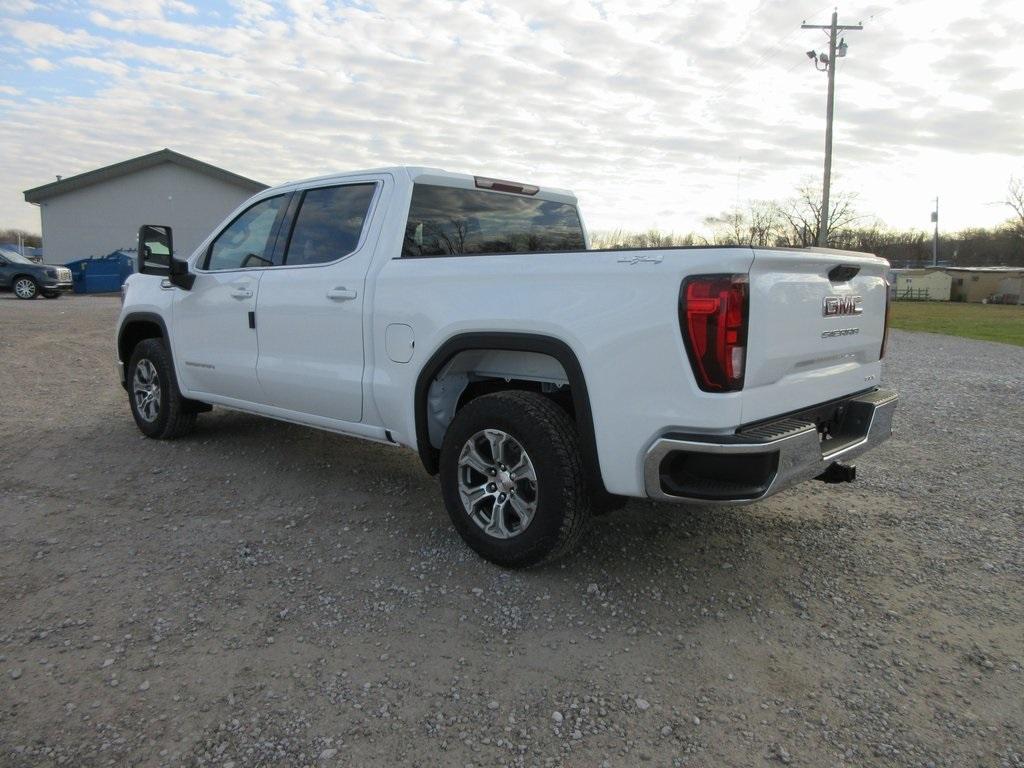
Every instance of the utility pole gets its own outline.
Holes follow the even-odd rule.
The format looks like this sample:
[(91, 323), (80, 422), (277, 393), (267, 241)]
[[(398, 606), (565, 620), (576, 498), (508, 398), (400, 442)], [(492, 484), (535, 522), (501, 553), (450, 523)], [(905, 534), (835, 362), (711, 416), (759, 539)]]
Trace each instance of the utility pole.
[(937, 266), (938, 251), (939, 243), (938, 222), (939, 198), (935, 197), (935, 209), (931, 215), (931, 219), (934, 224), (933, 247), (933, 266)]
[[(837, 42), (837, 34), (841, 31), (863, 30), (863, 25), (838, 25), (838, 11), (834, 9), (830, 25), (810, 25), (805, 22), (801, 24), (801, 29), (816, 29), (827, 30), (829, 34), (829, 52), (820, 54), (813, 50), (807, 52), (808, 57), (814, 61), (817, 70), (827, 72), (828, 76), (824, 171), (822, 201), (817, 242), (819, 247), (827, 246), (828, 227), (830, 216), (830, 190), (832, 155), (835, 78), (836, 58), (846, 56), (847, 46), (844, 39)], [(825, 66), (819, 67), (819, 63)]]

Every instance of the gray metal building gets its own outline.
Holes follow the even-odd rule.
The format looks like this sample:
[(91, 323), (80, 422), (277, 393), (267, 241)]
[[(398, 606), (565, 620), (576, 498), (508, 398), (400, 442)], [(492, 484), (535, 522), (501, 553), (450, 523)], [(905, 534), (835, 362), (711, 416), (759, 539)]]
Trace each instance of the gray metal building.
[(43, 185), (23, 192), (26, 201), (40, 206), (43, 250), (46, 262), (59, 265), (80, 258), (105, 255), (115, 250), (135, 247), (138, 227), (143, 224), (165, 224), (173, 227), (175, 252), (183, 256), (190, 254), (219, 222), (245, 199), (264, 189), (266, 185), (165, 148), (159, 151)]

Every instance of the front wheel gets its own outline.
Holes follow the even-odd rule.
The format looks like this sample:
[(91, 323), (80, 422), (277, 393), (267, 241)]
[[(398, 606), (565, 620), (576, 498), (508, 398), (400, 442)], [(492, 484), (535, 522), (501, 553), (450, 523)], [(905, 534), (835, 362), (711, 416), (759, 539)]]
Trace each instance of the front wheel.
[(576, 428), (565, 412), (553, 402), (534, 392), (508, 391), (480, 396), (457, 413), (446, 433), (441, 450), (440, 465), (442, 494), (453, 524), (467, 544), (485, 559), (506, 567), (526, 567), (553, 560), (571, 551), (580, 539), (590, 516), (590, 505)]
[(140, 431), (148, 437), (159, 439), (173, 439), (187, 434), (193, 428), (196, 418), (196, 412), (188, 407), (178, 388), (171, 359), (162, 339), (146, 339), (138, 344), (132, 354), (127, 373), (130, 405), (134, 419)]
[(18, 299), (29, 300), (35, 299), (38, 296), (40, 291), (38, 285), (34, 279), (26, 276), (17, 277), (13, 285), (13, 290)]

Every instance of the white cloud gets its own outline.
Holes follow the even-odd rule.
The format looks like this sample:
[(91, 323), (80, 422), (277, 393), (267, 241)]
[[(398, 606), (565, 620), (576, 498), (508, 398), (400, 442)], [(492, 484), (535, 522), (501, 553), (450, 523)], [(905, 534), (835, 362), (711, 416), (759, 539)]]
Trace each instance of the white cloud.
[(71, 48), (83, 48), (101, 45), (103, 40), (95, 37), (80, 29), (65, 30), (58, 26), (52, 24), (28, 20), (9, 20), (5, 31), (23, 45), (33, 51), (46, 49), (53, 50), (61, 50)]
[(30, 68), (36, 71), (42, 72), (46, 72), (54, 70), (56, 66), (53, 62), (48, 59), (40, 57), (29, 58), (27, 62)]
[[(711, 215), (749, 197), (786, 197), (803, 178), (820, 176), (825, 76), (814, 72), (802, 51), (822, 45), (820, 33), (799, 30), (800, 20), (824, 21), (830, 8), (797, 8), (783, 0), (669, 3), (653, 0), (592, 3), (581, 0), (521, 0), (515, 3), (385, 0), (365, 7), (294, 1), (285, 9), (257, 0), (238, 0), (235, 19), (209, 23), (176, 0), (94, 0), (86, 14), (59, 25), (8, 18), (8, 34), (39, 56), (100, 81), (94, 93), (55, 100), (41, 97), (0, 119), (0, 142), (11, 187), (0, 193), (0, 221), (37, 227), (34, 210), (20, 201), (20, 191), (56, 174), (70, 174), (167, 146), (269, 182), (345, 169), (396, 163), (419, 163), (574, 188), (591, 227), (691, 229)], [(1001, 196), (1010, 170), (1024, 170), (1024, 133), (1016, 126), (1024, 107), (1023, 10), (1011, 2), (981, 2), (976, 7), (914, 0), (887, 11), (881, 6), (864, 8), (865, 31), (849, 33), (850, 54), (839, 66), (836, 118), (835, 186), (859, 192), (863, 207), (895, 225), (927, 224), (928, 200), (938, 194), (960, 199), (943, 219), (952, 226), (994, 222), (1001, 214), (986, 203)], [(134, 40), (141, 21), (157, 45)]]
[(182, 0), (167, 0), (166, 7), (169, 10), (191, 16), (196, 15), (198, 11), (195, 6)]
[(37, 8), (39, 4), (33, 0), (5, 0), (4, 6), (4, 10), (7, 14), (14, 15), (23, 15)]

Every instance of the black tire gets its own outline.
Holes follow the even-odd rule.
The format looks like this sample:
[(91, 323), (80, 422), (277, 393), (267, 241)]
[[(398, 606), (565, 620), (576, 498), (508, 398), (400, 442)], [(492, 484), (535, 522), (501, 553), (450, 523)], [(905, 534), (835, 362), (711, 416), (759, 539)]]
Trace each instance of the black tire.
[[(140, 431), (148, 437), (156, 439), (173, 439), (184, 436), (193, 428), (196, 418), (196, 412), (181, 395), (176, 379), (170, 355), (163, 340), (154, 338), (141, 341), (134, 349), (127, 370), (128, 395), (133, 416)], [(159, 391), (154, 399), (158, 405), (156, 412), (142, 413), (136, 395), (136, 375), (141, 365), (145, 367), (147, 363), (154, 369)]]
[(41, 295), (46, 299), (55, 299), (60, 298), (61, 294), (58, 292), (45, 292)]
[[(470, 547), (485, 559), (505, 567), (523, 568), (554, 560), (570, 552), (580, 539), (590, 518), (590, 501), (576, 427), (565, 412), (551, 401), (536, 393), (521, 391), (505, 391), (482, 396), (471, 401), (456, 414), (444, 437), (440, 458), (440, 481), (445, 504), (455, 528)], [(531, 520), (521, 531), (508, 538), (496, 538), (486, 532), (470, 516), (459, 493), (459, 461), (463, 448), (474, 435), (486, 429), (500, 430), (518, 442), (529, 457), (536, 475), (536, 506)]]
[[(12, 282), (11, 286), (17, 298), (25, 300), (31, 300), (37, 298), (40, 294), (40, 288), (38, 282), (30, 276), (26, 275), (17, 275)], [(23, 290), (20, 286), (24, 286)]]

